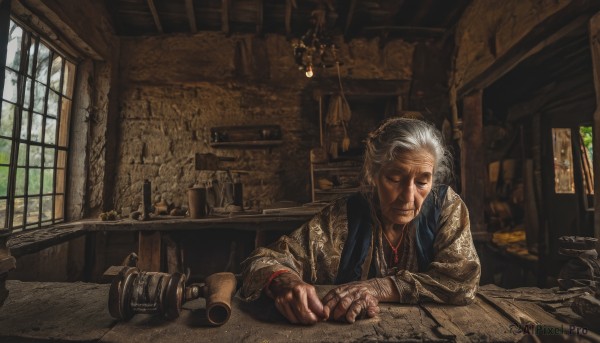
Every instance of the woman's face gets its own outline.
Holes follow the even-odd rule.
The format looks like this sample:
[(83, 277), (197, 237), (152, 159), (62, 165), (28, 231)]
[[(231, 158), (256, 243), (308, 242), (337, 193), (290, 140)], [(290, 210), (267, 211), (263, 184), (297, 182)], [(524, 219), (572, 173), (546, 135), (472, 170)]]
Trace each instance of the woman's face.
[(431, 190), (433, 178), (434, 160), (434, 156), (425, 150), (402, 152), (395, 161), (389, 163), (382, 168), (376, 178), (375, 182), (383, 218), (385, 224), (407, 224), (417, 216), (425, 199)]

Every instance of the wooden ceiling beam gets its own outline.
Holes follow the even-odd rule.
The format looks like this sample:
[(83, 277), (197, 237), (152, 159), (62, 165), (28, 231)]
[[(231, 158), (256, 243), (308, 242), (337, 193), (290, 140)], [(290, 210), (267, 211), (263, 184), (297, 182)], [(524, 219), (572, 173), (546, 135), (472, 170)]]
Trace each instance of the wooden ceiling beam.
[(542, 21), (532, 28), (529, 33), (511, 47), (498, 56), (490, 66), (479, 74), (464, 82), (457, 90), (457, 98), (461, 98), (469, 94), (474, 90), (487, 88), (501, 77), (513, 69), (524, 60), (538, 53), (543, 49), (555, 43), (575, 30), (579, 29), (583, 26), (587, 28), (587, 24), (593, 13), (599, 10), (600, 6), (597, 2), (593, 3), (586, 3), (582, 6), (580, 2), (576, 2), (566, 6), (566, 7)]
[(256, 31), (257, 35), (261, 35), (263, 30), (264, 14), (264, 4), (263, 0), (255, 0), (256, 4), (256, 13), (257, 11), (256, 18)]
[(345, 25), (344, 34), (345, 39), (346, 37), (346, 41), (349, 37), (349, 33), (352, 22), (352, 21), (358, 0), (352, 0), (350, 6), (347, 17)]
[(462, 0), (450, 13), (446, 15), (446, 16), (440, 24), (439, 26), (444, 27), (450, 27), (454, 25), (458, 20), (458, 19), (462, 13), (463, 13), (467, 6), (470, 2), (469, 0)]
[(399, 1), (395, 1), (393, 7), (390, 8), (390, 13), (388, 19), (391, 20), (392, 20), (397, 17), (405, 1), (406, 0), (397, 0)]
[(221, 17), (221, 25), (222, 31), (227, 35), (231, 34), (230, 33), (229, 17), (230, 7), (230, 0), (222, 0)]
[(190, 29), (192, 33), (196, 33), (197, 31), (196, 18), (193, 0), (185, 0), (185, 4), (187, 15), (188, 20), (190, 27)]
[(413, 17), (408, 24), (410, 26), (419, 26), (425, 17), (430, 11), (433, 3), (432, 0), (426, 0), (421, 2), (421, 6), (417, 12)]
[(155, 25), (159, 33), (163, 35), (164, 31), (160, 21), (156, 7), (154, 3), (154, 0), (147, 0), (147, 3), (151, 12)]
[(378, 31), (401, 32), (406, 32), (418, 34), (442, 35), (446, 30), (445, 28), (429, 27), (424, 27), (402, 26), (366, 26), (362, 31)]

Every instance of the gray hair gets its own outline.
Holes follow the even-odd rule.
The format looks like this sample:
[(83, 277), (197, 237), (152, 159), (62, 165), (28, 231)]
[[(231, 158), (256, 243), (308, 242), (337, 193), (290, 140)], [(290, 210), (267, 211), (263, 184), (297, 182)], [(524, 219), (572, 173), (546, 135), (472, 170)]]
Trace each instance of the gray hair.
[(402, 152), (424, 150), (432, 154), (434, 158), (434, 170), (433, 181), (434, 185), (450, 181), (452, 174), (452, 157), (449, 151), (445, 146), (440, 131), (432, 125), (420, 120), (405, 118), (391, 118), (384, 122), (380, 127), (369, 134), (366, 141), (366, 148), (362, 174), (362, 185), (364, 191), (373, 191), (375, 184), (375, 180), (382, 167), (398, 158)]

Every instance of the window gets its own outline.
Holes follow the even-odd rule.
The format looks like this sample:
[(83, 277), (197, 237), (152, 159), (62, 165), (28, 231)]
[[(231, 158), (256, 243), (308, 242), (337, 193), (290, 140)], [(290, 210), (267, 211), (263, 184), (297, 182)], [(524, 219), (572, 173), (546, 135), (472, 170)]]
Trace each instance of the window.
[(581, 159), (584, 187), (586, 195), (594, 195), (594, 174), (592, 160), (593, 162), (593, 141), (592, 126), (580, 126), (580, 136), (579, 145), (581, 152)]
[(75, 71), (75, 65), (41, 39), (39, 35), (26, 29), (11, 20), (9, 32), (4, 84), (0, 117), (0, 224), (14, 232), (40, 227), (63, 221), (64, 215), (66, 170), (69, 147), (69, 130)]
[(552, 128), (552, 138), (554, 162), (555, 180), (555, 193), (575, 193), (573, 166), (573, 157), (571, 143), (571, 128)]

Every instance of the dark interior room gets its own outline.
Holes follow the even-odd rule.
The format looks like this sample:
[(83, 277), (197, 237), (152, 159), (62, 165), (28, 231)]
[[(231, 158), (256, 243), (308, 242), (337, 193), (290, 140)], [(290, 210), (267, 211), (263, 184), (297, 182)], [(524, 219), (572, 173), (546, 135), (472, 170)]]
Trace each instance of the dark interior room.
[(0, 341), (5, 342), (388, 342), (410, 341), (559, 342), (600, 342), (600, 154), (600, 78), (600, 0), (0, 0), (0, 61), (4, 66), (0, 119)]

